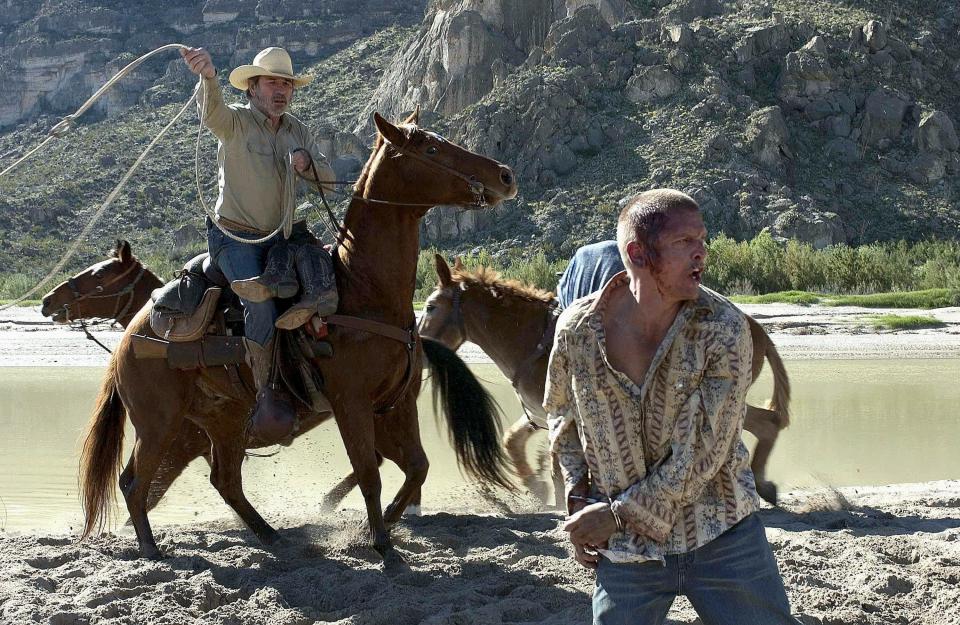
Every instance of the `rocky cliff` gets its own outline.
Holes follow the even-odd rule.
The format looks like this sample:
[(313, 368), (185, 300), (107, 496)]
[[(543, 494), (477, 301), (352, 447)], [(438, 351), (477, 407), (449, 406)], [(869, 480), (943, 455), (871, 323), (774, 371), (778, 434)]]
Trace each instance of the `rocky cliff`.
[[(123, 65), (166, 42), (208, 47), (220, 69), (248, 63), (259, 49), (272, 45), (285, 46), (299, 68), (388, 26), (416, 22), (423, 14), (423, 2), (398, 0), (314, 0), (306, 3), (289, 0), (166, 0), (162, 2), (141, 2), (58, 0), (0, 0), (0, 81), (18, 87), (0, 92), (0, 128), (8, 127), (43, 114), (64, 114), (72, 112)], [(162, 103), (189, 88), (194, 79), (180, 63), (168, 57), (140, 66), (135, 75), (121, 82), (94, 106), (93, 115), (112, 117), (139, 102)]]
[[(517, 164), (527, 210), (479, 223), (481, 228), (530, 234), (564, 255), (582, 241), (611, 234), (618, 201), (629, 192), (660, 185), (686, 189), (704, 205), (713, 228), (748, 237), (767, 227), (777, 236), (802, 239), (818, 246), (903, 237), (956, 236), (960, 229), (956, 177), (960, 170), (955, 122), (960, 121), (960, 50), (955, 35), (960, 29), (960, 11), (955, 3), (919, 2), (909, 10), (891, 2), (885, 16), (829, 3), (680, 0), (671, 3), (590, 1), (526, 3), (522, 19), (513, 15), (513, 0), (433, 2), (417, 35), (387, 72), (373, 106), (398, 112), (419, 104), (446, 117), (449, 131), (470, 146)], [(449, 220), (433, 233), (440, 238), (462, 234), (463, 226)]]
[[(495, 214), (433, 210), (423, 229), (423, 242), (461, 250), (479, 244), (498, 250), (546, 250), (551, 257), (565, 257), (580, 243), (611, 235), (622, 198), (655, 185), (685, 189), (703, 205), (711, 230), (748, 238), (763, 229), (818, 245), (959, 236), (960, 142), (960, 10), (955, 2), (873, 0), (855, 5), (841, 0), (433, 0), (412, 3), (395, 0), (212, 0), (138, 4), (134, 12), (118, 1), (0, 0), (0, 76), (17, 87), (0, 93), (0, 164), (34, 143), (53, 115), (69, 112), (120, 66), (161, 43), (181, 41), (210, 48), (221, 69), (247, 61), (261, 47), (280, 42), (321, 79), (299, 94), (296, 112), (317, 128), (340, 174), (349, 176), (365, 158), (372, 109), (396, 119), (419, 104), (425, 122), (458, 141), (516, 167), (522, 195)], [(136, 147), (129, 135), (150, 133), (189, 92), (193, 79), (175, 59), (144, 66), (98, 108), (111, 124), (87, 124), (74, 144), (54, 153), (61, 167), (37, 163), (14, 183), (0, 181), (0, 246), (35, 250), (53, 249), (83, 221), (78, 207), (102, 199), (104, 186), (126, 166), (118, 151)], [(181, 137), (168, 144), (164, 159), (145, 168), (143, 186), (121, 200), (112, 229), (159, 247), (185, 221), (198, 222), (186, 162), (192, 146)], [(144, 215), (143, 202), (158, 206)]]

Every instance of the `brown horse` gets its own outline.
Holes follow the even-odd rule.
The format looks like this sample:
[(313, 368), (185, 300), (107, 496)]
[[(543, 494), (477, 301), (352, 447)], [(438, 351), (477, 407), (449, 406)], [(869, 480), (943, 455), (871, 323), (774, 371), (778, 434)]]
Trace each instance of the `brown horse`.
[[(130, 243), (124, 240), (117, 240), (115, 246), (106, 259), (83, 270), (55, 287), (42, 298), (41, 313), (56, 323), (67, 323), (97, 319), (110, 320), (125, 328), (144, 305), (150, 301), (150, 293), (164, 283), (132, 253)], [(151, 483), (146, 504), (146, 512), (152, 510), (191, 461), (202, 456), (209, 464), (211, 443), (206, 434), (191, 419), (183, 419), (180, 431), (164, 455)]]
[[(82, 322), (97, 319), (113, 321), (125, 328), (133, 317), (150, 299), (150, 292), (162, 284), (161, 280), (133, 255), (129, 241), (118, 240), (106, 259), (85, 269), (58, 285), (43, 297), (41, 313), (58, 323)], [(211, 444), (206, 434), (191, 419), (183, 419), (179, 432), (165, 453), (151, 482), (145, 508), (148, 513), (158, 504), (173, 483), (193, 460), (201, 456), (209, 465)], [(323, 497), (322, 512), (330, 513), (357, 484), (356, 476), (352, 473)], [(246, 449), (263, 447), (256, 439), (247, 439)], [(419, 511), (419, 496), (407, 510)], [(294, 438), (304, 434), (304, 429), (293, 432)]]
[[(426, 477), (428, 463), (420, 442), (415, 400), (420, 386), (420, 369), (424, 347), (414, 332), (413, 292), (419, 244), (419, 222), (432, 205), (453, 205), (477, 209), (515, 196), (517, 187), (511, 170), (500, 163), (468, 151), (416, 126), (415, 116), (397, 127), (375, 114), (379, 136), (357, 184), (346, 215), (334, 264), (340, 296), (339, 315), (359, 317), (393, 328), (392, 332), (353, 327), (348, 318), (334, 325), (329, 333), (335, 357), (313, 362), (324, 378), (327, 396), (364, 498), (373, 544), (384, 557), (392, 552), (387, 524), (395, 522)], [(82, 456), (82, 487), (86, 517), (84, 536), (100, 526), (111, 499), (119, 465), (125, 416), (134, 424), (136, 439), (131, 457), (118, 479), (143, 556), (160, 557), (145, 511), (150, 485), (164, 456), (189, 420), (208, 436), (212, 484), (262, 542), (273, 543), (278, 537), (243, 494), (240, 467), (247, 442), (245, 428), (253, 397), (236, 392), (222, 368), (187, 371), (171, 370), (163, 360), (135, 359), (132, 348), (132, 334), (151, 335), (147, 306), (132, 320), (112, 359), (90, 424)], [(461, 411), (446, 411), (459, 461), (473, 477), (510, 488), (497, 442), (494, 414), (487, 405), (464, 424)], [(393, 460), (406, 475), (402, 487), (384, 512), (381, 507), (378, 456)], [(301, 412), (300, 432), (308, 431), (332, 415)], [(456, 396), (459, 380), (442, 375), (449, 383), (444, 390)], [(438, 346), (426, 350), (429, 359)]]
[[(546, 484), (538, 478), (526, 459), (525, 446), (532, 433), (545, 427), (545, 415), (542, 404), (549, 354), (553, 338), (555, 304), (553, 294), (518, 282), (501, 279), (495, 271), (482, 267), (475, 271), (465, 271), (457, 261), (453, 273), (441, 255), (435, 256), (439, 285), (426, 301), (418, 329), (422, 336), (439, 340), (454, 351), (466, 341), (478, 344), (512, 383), (525, 412), (506, 433), (504, 445), (518, 475), (529, 489), (542, 500), (546, 502)], [(770, 338), (759, 324), (748, 316), (753, 343), (753, 381), (759, 375), (766, 357), (774, 374), (774, 391), (769, 410), (748, 405), (744, 427), (758, 438), (751, 465), (759, 494), (770, 503), (776, 503), (776, 485), (765, 480), (765, 467), (780, 429), (789, 423), (788, 409), (790, 392), (789, 380), (781, 360)], [(565, 507), (562, 482), (554, 469), (554, 495), (557, 507)]]
[(129, 242), (117, 240), (115, 248), (107, 259), (91, 266), (58, 285), (42, 298), (41, 314), (59, 323), (98, 318), (112, 320), (125, 328), (150, 297), (152, 290), (163, 285), (162, 281), (132, 254)]

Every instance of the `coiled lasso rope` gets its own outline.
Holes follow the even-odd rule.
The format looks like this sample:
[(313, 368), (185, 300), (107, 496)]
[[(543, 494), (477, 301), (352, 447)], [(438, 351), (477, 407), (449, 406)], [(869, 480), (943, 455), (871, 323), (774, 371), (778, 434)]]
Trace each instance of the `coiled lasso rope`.
[[(293, 193), (295, 186), (295, 174), (292, 163), (288, 163), (284, 187), (283, 218), (278, 229), (261, 239), (245, 239), (234, 235), (220, 226), (214, 213), (204, 201), (199, 165), (199, 153), (204, 119), (206, 115), (207, 97), (201, 76), (192, 95), (174, 117), (146, 147), (103, 202), (88, 223), (73, 241), (67, 251), (57, 264), (32, 288), (15, 300), (0, 306), (0, 311), (12, 307), (32, 296), (62, 270), (77, 252), (82, 242), (86, 238), (155, 145), (184, 114), (197, 98), (198, 92), (203, 94), (199, 113), (200, 121), (198, 128), (195, 152), (195, 176), (199, 199), (205, 213), (226, 236), (237, 241), (250, 244), (262, 243), (281, 232), (289, 232), (295, 210)], [(157, 48), (131, 62), (113, 76), (72, 114), (67, 116), (50, 130), (46, 139), (0, 173), (0, 179), (25, 161), (53, 140), (64, 136), (71, 130), (76, 119), (86, 112), (98, 99), (131, 71), (151, 57), (167, 50), (190, 50), (189, 46), (173, 42)]]
[[(173, 118), (147, 146), (113, 189), (80, 233), (73, 241), (63, 257), (34, 287), (18, 298), (4, 305), (0, 306), (0, 310), (5, 310), (27, 299), (45, 285), (49, 280), (60, 272), (77, 252), (82, 242), (91, 231), (130, 178), (159, 140), (183, 115), (196, 98), (194, 93)], [(182, 44), (166, 44), (138, 58), (123, 68), (90, 97), (77, 111), (66, 117), (49, 131), (49, 136), (40, 144), (1, 172), (0, 177), (4, 176), (54, 139), (64, 136), (73, 126), (74, 121), (85, 112), (105, 93), (117, 82), (149, 58), (164, 51), (174, 49), (190, 49)]]

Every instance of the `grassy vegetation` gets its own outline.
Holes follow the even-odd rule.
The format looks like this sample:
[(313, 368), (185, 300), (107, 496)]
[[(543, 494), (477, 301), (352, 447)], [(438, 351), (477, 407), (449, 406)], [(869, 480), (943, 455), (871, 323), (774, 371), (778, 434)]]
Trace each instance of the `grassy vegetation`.
[(912, 315), (906, 316), (888, 314), (874, 316), (871, 320), (872, 327), (876, 329), (901, 330), (907, 330), (929, 328), (937, 328), (946, 327), (945, 323), (933, 317)]
[(954, 289), (927, 289), (929, 290), (917, 291), (868, 294), (866, 295), (845, 295), (832, 297), (824, 303), (831, 306), (857, 306), (875, 308), (916, 308), (929, 309), (956, 306), (960, 306), (960, 290)]
[[(723, 293), (749, 295), (795, 291), (841, 294), (863, 294), (902, 291), (922, 291), (931, 289), (960, 290), (960, 241), (925, 241), (911, 244), (904, 241), (872, 244), (856, 247), (840, 245), (817, 249), (808, 244), (790, 240), (784, 243), (776, 240), (765, 230), (749, 241), (736, 241), (722, 234), (710, 241), (705, 283)], [(943, 303), (938, 305), (944, 306), (957, 304)]]
[(759, 295), (735, 295), (730, 298), (733, 302), (744, 304), (791, 303), (789, 304), (807, 305), (820, 303), (824, 296), (819, 294), (803, 291), (785, 291)]
[[(16, 305), (19, 307), (26, 307), (39, 306), (42, 300), (36, 299), (28, 299), (17, 303)], [(4, 306), (12, 303), (15, 299), (0, 299), (0, 306)]]
[[(936, 308), (960, 305), (960, 241), (942, 241), (879, 243), (857, 247), (842, 245), (819, 249), (797, 241), (779, 242), (765, 231), (750, 241), (736, 241), (724, 235), (717, 236), (710, 242), (705, 283), (739, 303), (787, 303), (805, 305), (820, 303), (828, 305), (903, 308)], [(541, 250), (527, 259), (518, 254), (505, 253), (495, 256), (482, 249), (461, 257), (467, 267), (483, 265), (495, 268), (508, 278), (515, 278), (548, 290), (556, 289), (558, 271), (562, 272), (568, 261), (550, 261)], [(429, 294), (436, 282), (433, 256), (437, 249), (421, 251), (417, 277), (417, 298), (422, 299)]]

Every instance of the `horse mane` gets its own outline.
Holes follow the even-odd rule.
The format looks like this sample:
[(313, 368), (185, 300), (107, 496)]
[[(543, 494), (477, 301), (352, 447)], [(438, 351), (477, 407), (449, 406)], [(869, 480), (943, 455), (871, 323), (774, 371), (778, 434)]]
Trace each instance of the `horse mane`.
[[(354, 193), (362, 193), (366, 185), (373, 162), (385, 140), (378, 131), (369, 156), (357, 180), (354, 185)], [(417, 129), (416, 120), (419, 115), (419, 105), (416, 111), (409, 116), (399, 127), (412, 124), (413, 128), (411, 132)]]
[(354, 193), (358, 194), (362, 193), (367, 182), (372, 164), (384, 141), (383, 137), (378, 132), (370, 154), (357, 180), (354, 185)]
[(502, 296), (512, 297), (528, 301), (545, 303), (549, 304), (553, 301), (555, 296), (552, 292), (533, 286), (528, 285), (518, 280), (512, 279), (505, 279), (494, 269), (484, 266), (480, 266), (475, 270), (453, 269), (453, 279), (464, 284), (467, 288), (472, 287), (485, 288), (495, 290)]

